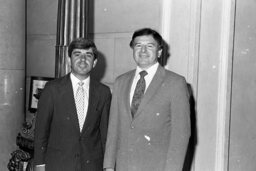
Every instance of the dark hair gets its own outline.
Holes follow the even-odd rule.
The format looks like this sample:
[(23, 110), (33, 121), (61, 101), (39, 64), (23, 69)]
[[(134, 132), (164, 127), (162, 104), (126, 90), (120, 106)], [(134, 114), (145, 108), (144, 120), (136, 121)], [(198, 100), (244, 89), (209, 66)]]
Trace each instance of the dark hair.
[(162, 49), (163, 47), (163, 40), (161, 35), (156, 31), (150, 28), (143, 28), (138, 30), (137, 30), (133, 33), (132, 40), (130, 42), (130, 46), (132, 49), (133, 45), (134, 39), (139, 36), (150, 35), (158, 42), (160, 48)]
[(76, 38), (78, 39), (74, 39), (69, 45), (68, 50), (68, 56), (71, 57), (72, 51), (75, 49), (87, 49), (92, 48), (95, 60), (97, 57), (97, 48), (93, 41), (88, 39), (82, 38)]

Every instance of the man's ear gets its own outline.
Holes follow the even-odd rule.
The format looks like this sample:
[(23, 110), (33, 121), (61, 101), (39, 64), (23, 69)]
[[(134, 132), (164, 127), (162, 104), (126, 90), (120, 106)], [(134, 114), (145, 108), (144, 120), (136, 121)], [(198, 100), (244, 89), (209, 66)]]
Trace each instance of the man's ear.
[(71, 57), (66, 57), (67, 63), (70, 68), (71, 65)]
[(159, 49), (161, 50), (158, 50), (158, 56), (156, 57), (160, 58), (162, 54), (163, 49)]
[(97, 63), (97, 59), (96, 58), (93, 62), (93, 69), (95, 67)]

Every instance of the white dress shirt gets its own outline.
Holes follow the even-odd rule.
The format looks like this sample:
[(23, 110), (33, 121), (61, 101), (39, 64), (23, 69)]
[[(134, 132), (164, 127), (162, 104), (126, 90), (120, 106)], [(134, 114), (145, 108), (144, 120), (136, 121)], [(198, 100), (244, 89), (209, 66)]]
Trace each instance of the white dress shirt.
[[(84, 115), (85, 117), (83, 118), (86, 118), (86, 116), (88, 108), (89, 92), (90, 77), (89, 77), (84, 80), (82, 80), (83, 84), (84, 82), (83, 87), (85, 95), (84, 98), (85, 96), (84, 103)], [(82, 81), (80, 80), (71, 73), (70, 76), (72, 84), (73, 89), (74, 99), (76, 98), (75, 95), (76, 97), (76, 93), (79, 85), (77, 84)]]
[[(159, 65), (158, 61), (157, 63), (153, 65), (149, 68), (146, 70), (145, 70), (148, 74), (144, 77), (145, 79), (146, 85), (145, 92), (146, 94), (147, 89), (151, 82), (156, 72)], [(136, 86), (137, 83), (140, 78), (140, 74), (139, 73), (144, 70), (142, 69), (141, 68), (137, 66), (134, 79), (133, 80), (133, 81), (130, 92), (130, 104), (131, 106), (133, 96)]]

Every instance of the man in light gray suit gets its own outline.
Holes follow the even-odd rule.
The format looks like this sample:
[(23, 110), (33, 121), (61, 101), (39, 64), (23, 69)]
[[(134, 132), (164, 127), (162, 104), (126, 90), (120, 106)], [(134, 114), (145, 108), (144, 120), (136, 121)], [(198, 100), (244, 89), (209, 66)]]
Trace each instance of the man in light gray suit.
[(154, 30), (148, 28), (144, 28), (134, 32), (130, 45), (133, 50), (133, 57), (137, 65), (137, 68), (122, 75), (117, 78), (114, 84), (112, 98), (106, 148), (104, 159), (104, 170), (109, 171), (181, 171), (182, 169), (184, 160), (190, 135), (190, 113), (189, 96), (185, 79), (181, 76), (173, 72), (167, 70), (158, 64), (158, 59), (162, 55), (163, 45), (163, 41), (161, 35)]

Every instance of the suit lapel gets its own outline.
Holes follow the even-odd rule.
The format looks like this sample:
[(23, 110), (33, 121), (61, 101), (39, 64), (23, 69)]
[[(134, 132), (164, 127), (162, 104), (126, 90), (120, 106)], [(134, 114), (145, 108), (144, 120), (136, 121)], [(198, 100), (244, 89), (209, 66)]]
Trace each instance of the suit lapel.
[(69, 116), (70, 120), (74, 126), (76, 130), (78, 130), (80, 132), (79, 128), (79, 124), (77, 114), (75, 103), (73, 91), (72, 85), (70, 77), (70, 74), (68, 74), (68, 75), (63, 78), (65, 79), (63, 79), (60, 87), (61, 91), (61, 99), (63, 99), (63, 103), (64, 103), (63, 107), (64, 109), (63, 111), (67, 112)]
[(124, 90), (127, 90), (125, 91), (124, 92), (124, 96), (123, 94), (124, 102), (125, 106), (128, 112), (127, 113), (129, 114), (129, 118), (132, 120), (131, 112), (130, 101), (130, 94), (132, 83), (135, 75), (135, 71), (137, 70), (133, 70), (128, 76), (128, 79), (125, 80), (128, 82), (125, 82), (124, 86), (125, 84)]
[(145, 108), (147, 104), (156, 92), (160, 87), (163, 81), (164, 81), (165, 71), (163, 67), (159, 65), (159, 66), (154, 77), (153, 78), (148, 88), (145, 93), (143, 98), (140, 104), (136, 114), (134, 117), (135, 118), (141, 113), (144, 108), (145, 110)]

